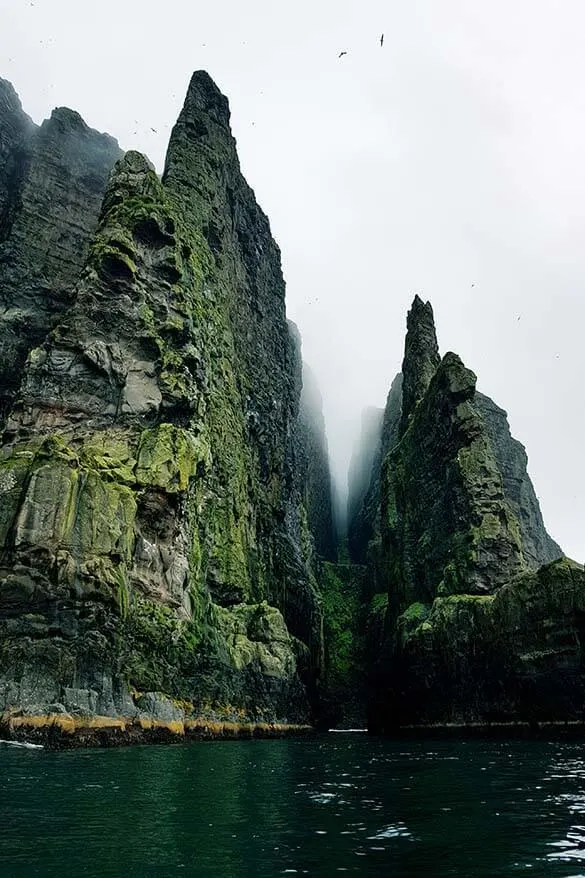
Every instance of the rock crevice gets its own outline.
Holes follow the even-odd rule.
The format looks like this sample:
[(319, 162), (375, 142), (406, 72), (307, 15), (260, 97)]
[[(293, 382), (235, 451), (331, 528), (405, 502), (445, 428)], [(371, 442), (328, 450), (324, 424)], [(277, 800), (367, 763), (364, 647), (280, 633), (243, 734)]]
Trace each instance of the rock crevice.
[[(172, 134), (162, 181), (144, 156), (132, 151), (122, 157), (113, 139), (91, 132), (75, 112), (59, 109), (38, 129), (27, 122), (12, 91), (6, 85), (7, 161), (20, 148), (28, 150), (25, 172), (4, 187), (13, 210), (0, 265), (0, 295), (6, 304), (0, 329), (4, 368), (13, 376), (4, 386), (5, 427), (0, 455), (0, 709), (33, 717), (63, 712), (184, 724), (207, 717), (212, 721), (303, 725), (315, 718), (324, 662), (322, 610), (317, 585), (319, 554), (334, 552), (329, 479), (321, 415), (308, 424), (301, 413), (301, 350), (286, 321), (280, 255), (267, 222), (241, 172), (229, 123), (229, 104), (205, 72), (192, 77), (183, 110)], [(321, 448), (320, 466), (314, 468), (314, 449)]]

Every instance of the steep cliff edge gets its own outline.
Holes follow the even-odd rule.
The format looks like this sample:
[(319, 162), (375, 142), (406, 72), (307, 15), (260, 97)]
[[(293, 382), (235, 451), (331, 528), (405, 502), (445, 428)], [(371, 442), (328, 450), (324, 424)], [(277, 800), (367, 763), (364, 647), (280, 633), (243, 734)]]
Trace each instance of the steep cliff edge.
[[(312, 720), (323, 670), (322, 612), (314, 570), (316, 551), (310, 527), (310, 474), (297, 467), (307, 438), (298, 416), (302, 382), (300, 353), (286, 320), (280, 258), (267, 221), (240, 172), (226, 100), (205, 72), (194, 73), (182, 112), (172, 134), (162, 181), (142, 155), (130, 152), (117, 161), (108, 182), (94, 233), (88, 212), (68, 215), (77, 260), (52, 250), (55, 270), (45, 273), (46, 312), (53, 316), (26, 335), (27, 361), (20, 389), (9, 411), (0, 454), (0, 707), (6, 715), (79, 717), (161, 726), (181, 732), (200, 719), (301, 724)], [(82, 202), (71, 165), (61, 179), (66, 199)], [(51, 176), (43, 173), (30, 188), (38, 200), (50, 194)], [(29, 230), (27, 203), (19, 194), (11, 234), (19, 222)], [(7, 278), (4, 285), (18, 308), (28, 296)], [(10, 338), (11, 328), (0, 325), (0, 343)], [(317, 541), (333, 542), (324, 525)], [(23, 255), (28, 244), (24, 233), (18, 240)]]
[(502, 478), (507, 499), (515, 514), (521, 528), (523, 553), (525, 559), (529, 566), (535, 567), (563, 556), (562, 550), (546, 531), (536, 493), (527, 472), (527, 456), (524, 446), (511, 436), (506, 412), (495, 404), (490, 398), (476, 391), (474, 402), (482, 417), (491, 442)]
[(526, 451), (510, 434), (506, 413), (476, 389), (476, 377), (453, 352), (440, 357), (431, 305), (416, 297), (408, 317), (403, 369), (392, 384), (384, 411), (368, 411), (350, 473), (347, 547), (336, 535), (322, 402), (309, 368), (302, 362), (300, 335), (286, 317), (280, 254), (267, 222), (240, 170), (227, 101), (204, 71), (194, 74), (170, 142), (162, 179), (137, 151), (122, 155), (114, 139), (91, 130), (75, 112), (60, 108), (38, 128), (27, 118), (11, 85), (0, 79), (0, 580), (0, 724), (3, 734), (73, 737), (88, 743), (188, 734), (274, 733), (325, 723), (363, 724), (367, 697), (371, 730), (387, 731), (411, 725), (581, 718), (585, 695), (585, 574), (547, 534), (527, 468)]
[(55, 109), (50, 118), (37, 128), (25, 114), (11, 85), (0, 78), (0, 428), (21, 381), (24, 364), (30, 350), (40, 343), (71, 302), (73, 286), (87, 257), (90, 237), (95, 230), (109, 174), (121, 151), (113, 138), (90, 129), (76, 112), (63, 108)]
[[(399, 427), (382, 439), (372, 470), (369, 502), (355, 518), (353, 531), (371, 534), (366, 554), (371, 591), (376, 593), (370, 621), (372, 676), (371, 728), (385, 730), (412, 723), (514, 721), (540, 715), (549, 718), (578, 718), (585, 690), (585, 670), (581, 666), (581, 591), (585, 586), (582, 568), (561, 558), (561, 550), (545, 530), (536, 496), (526, 469), (527, 458), (523, 446), (511, 437), (505, 412), (476, 390), (476, 376), (452, 353), (439, 357), (431, 306), (416, 298), (408, 318)], [(398, 424), (396, 392), (387, 406), (386, 420)]]

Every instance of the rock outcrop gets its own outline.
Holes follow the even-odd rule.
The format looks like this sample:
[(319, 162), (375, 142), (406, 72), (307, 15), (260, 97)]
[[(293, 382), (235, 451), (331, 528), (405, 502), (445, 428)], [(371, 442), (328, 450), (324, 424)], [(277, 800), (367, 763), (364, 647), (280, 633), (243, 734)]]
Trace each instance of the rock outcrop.
[(424, 396), (433, 377), (440, 363), (440, 359), (432, 308), (429, 302), (424, 303), (417, 294), (407, 317), (407, 332), (405, 344), (405, 353), (402, 368), (402, 395), (400, 432), (401, 436), (406, 430), (417, 405)]
[(90, 237), (95, 230), (109, 174), (121, 151), (113, 138), (90, 129), (76, 112), (63, 108), (55, 109), (50, 118), (37, 128), (25, 114), (11, 85), (0, 78), (0, 427), (19, 387), (26, 358), (31, 350), (39, 344), (71, 303), (73, 287), (88, 255)]
[[(299, 411), (302, 381), (300, 354), (286, 320), (280, 256), (266, 219), (240, 172), (227, 101), (206, 73), (194, 73), (183, 109), (171, 137), (162, 181), (144, 157), (132, 151), (116, 162), (102, 200), (103, 184), (118, 149), (110, 139), (97, 140), (74, 113), (59, 110), (39, 129), (20, 188), (8, 192), (15, 203), (9, 235), (16, 268), (2, 274), (3, 294), (20, 313), (38, 306), (40, 315), (16, 351), (9, 318), (0, 327), (0, 343), (12, 352), (13, 369), (28, 355), (19, 389), (15, 381), (6, 396), (8, 410), (0, 458), (0, 709), (42, 715), (57, 712), (180, 724), (201, 715), (258, 722), (305, 723), (312, 718), (323, 668), (322, 613), (313, 566), (319, 550), (330, 550), (332, 539), (314, 511), (313, 476), (296, 468), (307, 436)], [(47, 225), (64, 244), (59, 250), (35, 225), (42, 213), (30, 206), (55, 197), (53, 177), (40, 158), (49, 154), (62, 190), (57, 196), (64, 222), (56, 214)], [(81, 140), (96, 153), (80, 180)], [(330, 490), (322, 459), (319, 490)], [(28, 243), (34, 233), (41, 248)]]
[[(545, 530), (536, 495), (526, 469), (527, 459), (523, 446), (511, 437), (505, 412), (476, 390), (476, 377), (453, 352), (439, 358), (431, 305), (416, 298), (408, 318), (401, 402), (397, 383), (389, 396), (377, 459), (373, 463), (368, 499), (353, 521), (354, 553), (368, 564), (369, 595), (379, 610), (370, 619), (373, 668), (371, 724), (374, 729), (389, 729), (411, 723), (480, 722), (496, 717), (512, 721), (536, 715), (539, 687), (548, 693), (542, 715), (575, 718), (575, 710), (585, 679), (579, 670), (581, 591), (585, 584), (581, 567), (561, 558), (562, 552)], [(548, 675), (559, 683), (566, 673), (569, 698), (556, 697), (547, 682)], [(524, 624), (520, 607), (524, 598), (529, 601)], [(384, 607), (384, 623), (380, 624), (380, 607)], [(366, 550), (362, 534), (370, 538)]]
[(380, 667), (370, 717), (371, 730), (390, 732), (404, 725), (457, 724), (526, 723), (584, 721), (585, 671), (583, 663), (585, 640), (585, 573), (582, 566), (562, 558), (535, 571), (525, 572), (500, 588), (492, 595), (458, 595), (437, 598), (429, 605), (414, 603), (396, 621), (390, 661), (386, 655)]
[(585, 690), (585, 574), (547, 534), (527, 468), (526, 451), (511, 435), (505, 412), (476, 390), (476, 377), (453, 352), (440, 356), (431, 306), (416, 297), (408, 317), (404, 364), (391, 387), (384, 412), (369, 411), (350, 474), (348, 547), (336, 532), (321, 398), (302, 358), (299, 333), (287, 320), (280, 254), (266, 218), (240, 171), (227, 100), (205, 72), (193, 74), (182, 112), (172, 132), (162, 179), (141, 153), (121, 153), (114, 139), (89, 129), (75, 112), (59, 108), (39, 128), (26, 116), (11, 85), (0, 79), (0, 565), (0, 725), (4, 734), (78, 735), (83, 742), (160, 739), (161, 735), (278, 734), (319, 722), (362, 723), (370, 681), (370, 727), (384, 732), (412, 724), (582, 719)]
[(481, 417), (474, 407), (475, 375), (465, 367), (456, 355), (447, 353), (430, 381), (427, 391), (412, 413), (409, 427), (384, 461), (381, 482), (382, 543), (387, 564), (396, 571), (392, 599), (399, 608), (416, 601), (431, 601), (438, 595), (458, 593), (489, 593), (524, 568), (519, 526), (506, 499), (503, 484), (490, 441)]
[(474, 402), (482, 417), (491, 442), (501, 475), (507, 499), (519, 523), (522, 537), (523, 556), (529, 566), (535, 568), (545, 563), (562, 557), (562, 550), (546, 531), (536, 493), (527, 472), (527, 456), (524, 446), (511, 436), (506, 412), (495, 404), (490, 398), (476, 391)]

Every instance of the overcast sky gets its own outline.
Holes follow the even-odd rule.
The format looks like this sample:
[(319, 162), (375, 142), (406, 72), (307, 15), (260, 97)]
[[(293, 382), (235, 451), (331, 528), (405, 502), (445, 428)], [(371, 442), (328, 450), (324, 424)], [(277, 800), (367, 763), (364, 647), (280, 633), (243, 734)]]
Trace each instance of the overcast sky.
[(571, 557), (585, 561), (585, 417), (583, 407), (585, 299), (585, 3), (581, 0), (355, 0), (214, 0), (164, 0), (100, 0), (99, 4), (61, 0), (0, 0), (0, 74), (13, 82), (28, 113), (38, 123), (58, 104), (76, 108), (91, 126), (116, 136), (122, 147), (142, 150), (162, 169), (167, 140), (193, 69), (206, 68), (228, 97), (243, 170), (268, 216), (283, 255), (289, 316), (297, 322), (304, 338), (304, 356), (316, 373), (323, 395), (334, 474), (343, 482), (363, 406), (381, 405), (402, 358), (406, 312), (415, 292), (433, 302), (441, 351), (455, 350), (479, 376), (479, 388), (507, 410), (514, 435), (527, 446), (530, 470), (549, 530)]

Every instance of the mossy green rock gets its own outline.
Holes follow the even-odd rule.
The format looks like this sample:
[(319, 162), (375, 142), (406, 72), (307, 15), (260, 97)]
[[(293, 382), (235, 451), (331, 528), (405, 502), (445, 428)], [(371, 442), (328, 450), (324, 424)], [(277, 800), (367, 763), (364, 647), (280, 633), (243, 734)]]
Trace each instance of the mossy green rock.
[(389, 731), (404, 724), (517, 722), (582, 720), (585, 700), (585, 674), (583, 670), (582, 645), (585, 628), (585, 573), (582, 566), (564, 559), (542, 567), (539, 571), (523, 574), (490, 596), (460, 595), (435, 599), (424, 620), (406, 627), (401, 624), (391, 667), (378, 693), (375, 726)]
[[(315, 577), (316, 555), (310, 510), (316, 507), (308, 470), (296, 464), (308, 458), (307, 435), (300, 423), (301, 359), (286, 319), (280, 256), (267, 221), (240, 172), (226, 100), (205, 72), (193, 75), (183, 110), (172, 134), (162, 181), (144, 156), (130, 151), (114, 165), (94, 229), (80, 223), (78, 258), (69, 265), (67, 308), (61, 307), (63, 292), (48, 273), (45, 293), (54, 317), (25, 342), (28, 356), (19, 391), (8, 410), (0, 454), (0, 708), (46, 712), (50, 704), (85, 705), (108, 715), (143, 715), (146, 705), (168, 705), (173, 697), (212, 713), (219, 705), (240, 717), (301, 722), (310, 718), (323, 669), (322, 613)], [(7, 101), (15, 142), (19, 137), (17, 105)], [(317, 538), (332, 545), (330, 517)], [(18, 191), (14, 193), (14, 229), (18, 228)], [(56, 123), (76, 125), (60, 111)], [(43, 666), (43, 653), (55, 659)]]
[(135, 470), (136, 481), (140, 484), (161, 488), (170, 493), (174, 493), (187, 490), (190, 480), (195, 476), (198, 466), (208, 467), (211, 463), (208, 445), (185, 430), (170, 424), (162, 424), (152, 430), (146, 430), (141, 435)]
[(91, 236), (95, 230), (109, 174), (121, 151), (114, 139), (89, 128), (78, 114), (66, 108), (57, 108), (39, 128), (26, 115), (11, 84), (0, 78), (0, 428), (18, 391), (27, 356), (56, 324), (69, 306), (74, 285), (87, 257)]
[(495, 718), (513, 721), (539, 716), (556, 719), (578, 718), (585, 684), (580, 669), (580, 610), (585, 584), (581, 568), (564, 560), (540, 567), (563, 553), (545, 531), (534, 489), (527, 474), (525, 449), (511, 437), (505, 412), (476, 391), (476, 377), (453, 352), (439, 358), (431, 307), (416, 298), (408, 318), (401, 393), (396, 382), (389, 398), (366, 499), (355, 513), (349, 530), (355, 555), (366, 560), (369, 592), (387, 591), (387, 608), (369, 615), (370, 724), (372, 728), (389, 730), (412, 723), (487, 722)]
[(474, 408), (475, 377), (454, 354), (446, 354), (430, 382), (427, 391), (414, 410), (407, 430), (384, 462), (382, 473), (382, 539), (391, 578), (390, 587), (391, 600), (399, 611), (415, 601), (430, 602), (438, 594), (469, 593), (490, 593), (524, 568), (519, 525), (505, 496), (501, 475), (481, 418)]

